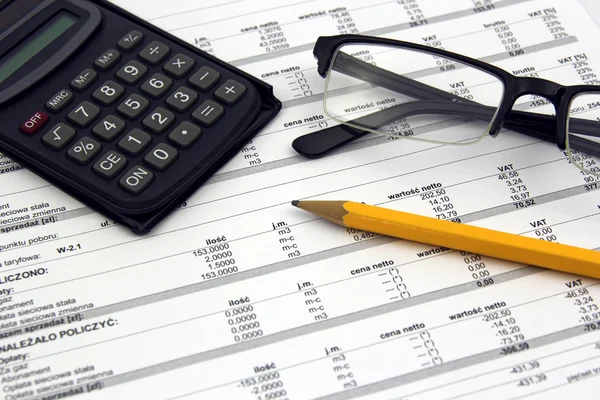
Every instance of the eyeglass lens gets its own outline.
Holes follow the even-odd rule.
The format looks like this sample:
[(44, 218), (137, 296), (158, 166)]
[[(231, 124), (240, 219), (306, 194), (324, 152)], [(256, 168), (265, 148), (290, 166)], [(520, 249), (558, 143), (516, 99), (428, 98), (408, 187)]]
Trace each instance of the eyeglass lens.
[(486, 134), (503, 96), (504, 87), (501, 81), (495, 76), (466, 64), (430, 53), (389, 46), (362, 44), (349, 44), (341, 47), (336, 53), (330, 67), (325, 90), (325, 111), (331, 118), (348, 125), (375, 133), (396, 137), (406, 137), (410, 139), (438, 143), (469, 144), (477, 141)]
[[(335, 53), (328, 72), (324, 96), (325, 112), (330, 118), (354, 128), (394, 138), (446, 144), (472, 144), (486, 136), (493, 121), (504, 94), (504, 83), (494, 75), (467, 64), (426, 51), (419, 51), (400, 47), (360, 43), (343, 45)], [(600, 176), (600, 166), (588, 153), (600, 156), (600, 91), (575, 96), (571, 105), (567, 128), (568, 135), (566, 157), (585, 175), (591, 175), (593, 180)]]

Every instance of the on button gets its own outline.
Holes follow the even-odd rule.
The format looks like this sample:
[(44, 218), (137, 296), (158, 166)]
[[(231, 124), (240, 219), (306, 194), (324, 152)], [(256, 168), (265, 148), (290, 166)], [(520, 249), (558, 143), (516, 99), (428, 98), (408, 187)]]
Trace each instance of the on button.
[(37, 112), (30, 117), (20, 126), (20, 130), (27, 135), (33, 135), (40, 131), (48, 122), (49, 118), (48, 114), (41, 112)]

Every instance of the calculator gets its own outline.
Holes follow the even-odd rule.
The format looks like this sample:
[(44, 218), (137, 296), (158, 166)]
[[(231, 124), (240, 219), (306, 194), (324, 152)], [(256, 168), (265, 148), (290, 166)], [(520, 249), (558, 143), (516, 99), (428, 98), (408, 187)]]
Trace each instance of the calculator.
[(282, 105), (274, 96), (271, 86), (169, 34), (105, 0), (0, 0), (0, 151), (25, 167), (97, 211), (137, 233), (146, 233), (194, 192), (280, 111)]

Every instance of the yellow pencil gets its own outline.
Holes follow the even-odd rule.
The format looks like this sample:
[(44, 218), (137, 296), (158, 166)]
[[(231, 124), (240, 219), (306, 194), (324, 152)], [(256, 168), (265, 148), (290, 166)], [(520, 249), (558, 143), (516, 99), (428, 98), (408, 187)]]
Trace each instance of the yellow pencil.
[(460, 224), (404, 212), (347, 201), (292, 201), (293, 205), (342, 226), (454, 249), (461, 250), (502, 259), (600, 279), (600, 252), (487, 229), (474, 226)]

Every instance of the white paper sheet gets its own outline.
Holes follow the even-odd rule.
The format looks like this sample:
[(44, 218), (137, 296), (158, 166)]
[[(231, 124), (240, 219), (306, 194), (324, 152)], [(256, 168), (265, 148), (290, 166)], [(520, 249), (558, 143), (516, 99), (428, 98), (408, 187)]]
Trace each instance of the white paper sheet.
[[(600, 190), (573, 166), (556, 146), (508, 131), (468, 147), (438, 146), (368, 137), (320, 160), (306, 160), (290, 148), (293, 138), (334, 124), (322, 112), (323, 79), (317, 74), (311, 47), (318, 36), (354, 31), (422, 43), (433, 35), (447, 49), (486, 60), (519, 75), (531, 74), (570, 85), (592, 80), (600, 67), (597, 41), (600, 31), (578, 2), (551, 0), (386, 1), (382, 0), (261, 1), (119, 0), (118, 4), (273, 85), (284, 106), (279, 116), (236, 157), (149, 236), (138, 237), (102, 217), (0, 155), (0, 370), (3, 399), (58, 399), (84, 392), (89, 399), (274, 399), (553, 398), (597, 392), (600, 369), (600, 290), (595, 280), (343, 229), (289, 206), (292, 199), (351, 199), (435, 217), (460, 217), (463, 222), (589, 248), (600, 248)], [(511, 58), (493, 27), (508, 26), (525, 54)], [(528, 196), (515, 201), (509, 187), (515, 178)], [(536, 98), (519, 98), (517, 108), (537, 108)], [(37, 220), (40, 225), (18, 230), (12, 227)], [(433, 201), (444, 196), (442, 209)]]

